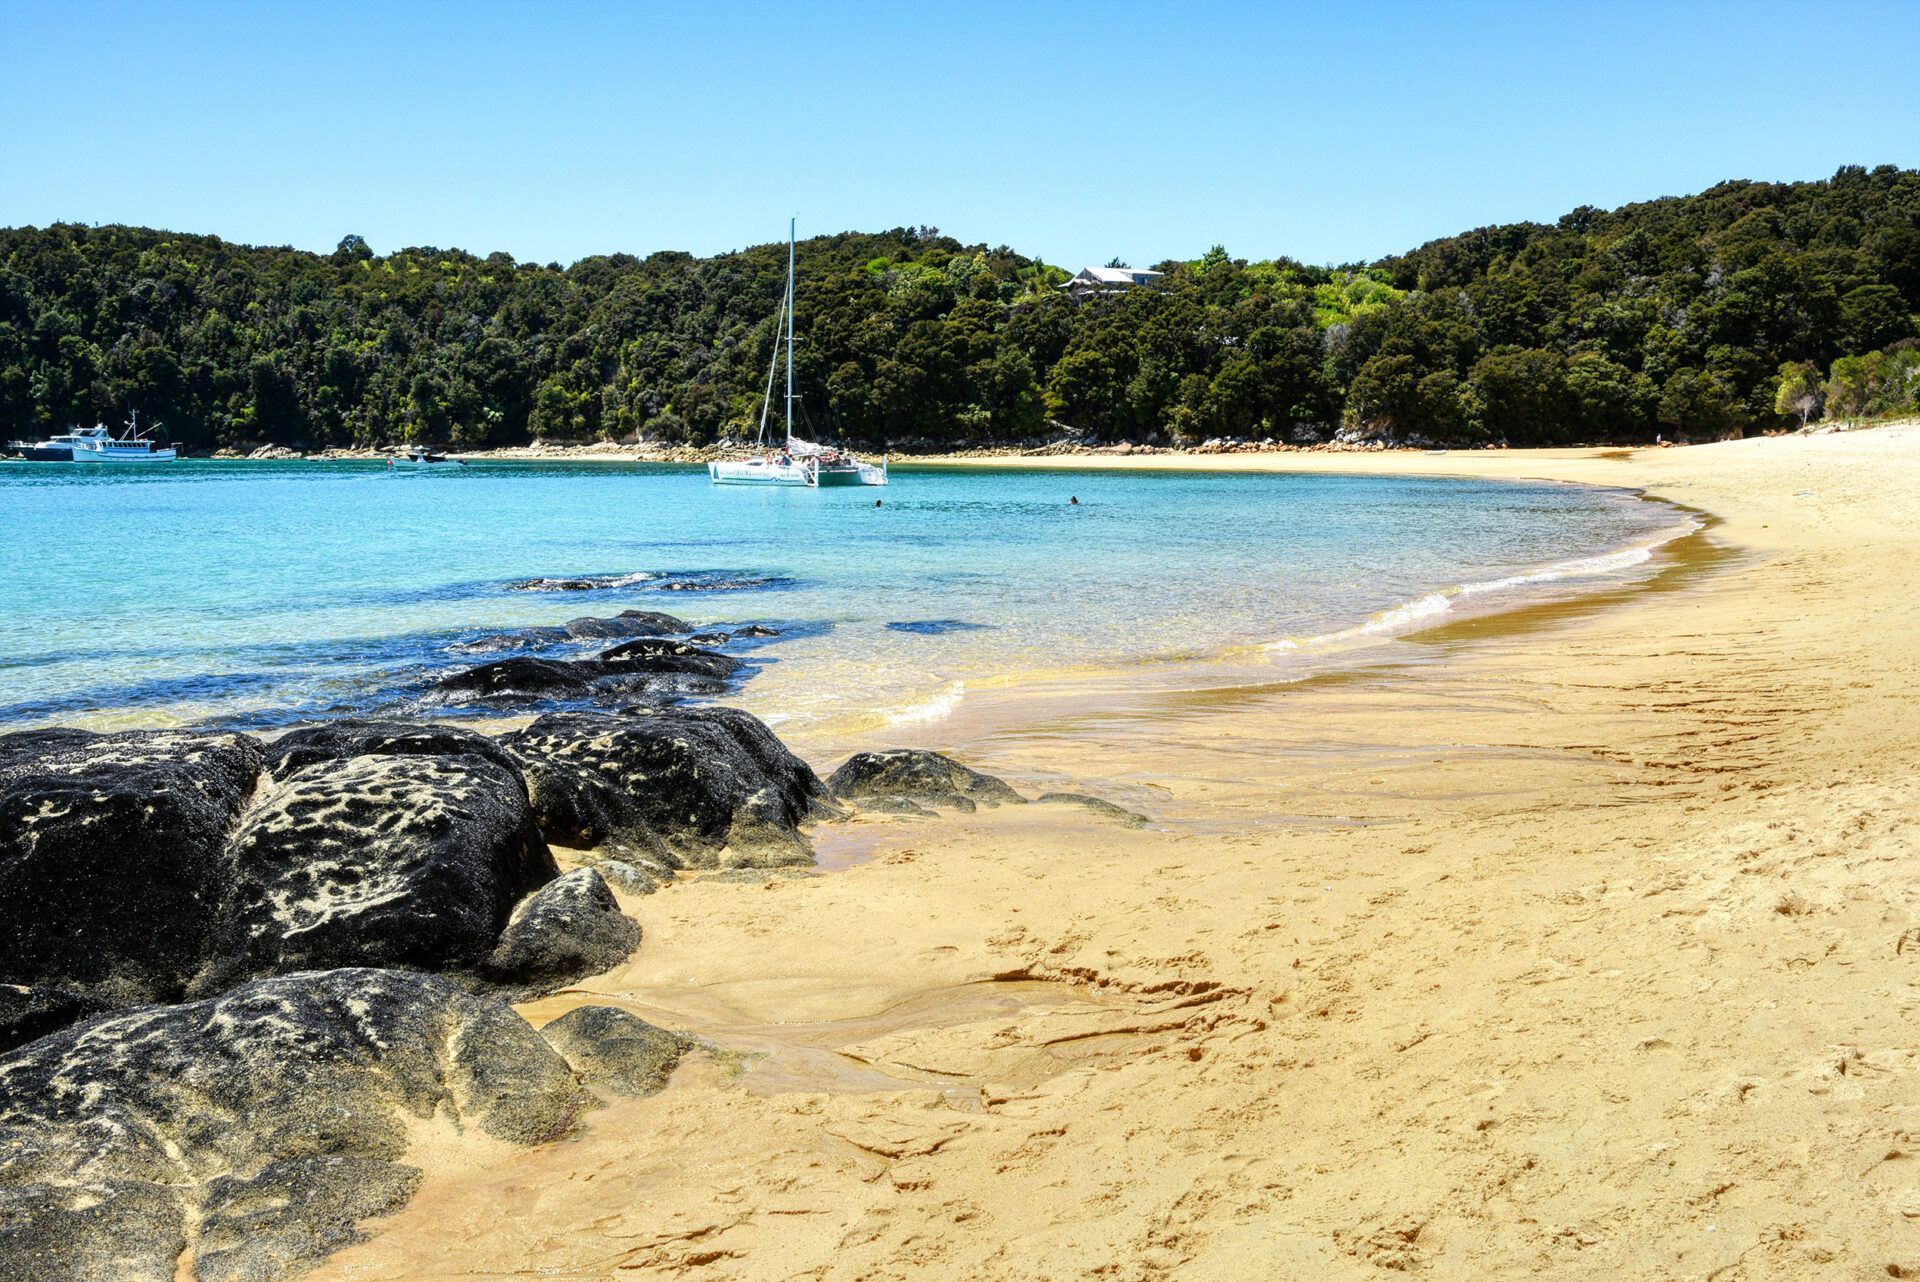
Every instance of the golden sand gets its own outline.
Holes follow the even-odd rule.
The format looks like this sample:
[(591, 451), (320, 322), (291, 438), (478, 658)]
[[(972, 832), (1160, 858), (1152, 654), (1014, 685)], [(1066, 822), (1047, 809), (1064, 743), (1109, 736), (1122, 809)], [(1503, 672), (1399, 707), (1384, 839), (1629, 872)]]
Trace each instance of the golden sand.
[[(462, 1149), (372, 1241), (334, 1256), (320, 1278), (472, 1278), (1377, 1278), (1383, 1268), (1442, 1278), (1788, 1279), (1920, 1276), (1920, 682), (1920, 427), (1661, 450), (1105, 459), (1106, 466), (1320, 469), (1550, 478), (1640, 488), (1719, 518), (1705, 535), (1672, 546), (1650, 588), (1456, 624), (1385, 646), (1342, 680), (1012, 690), (891, 738), (952, 751), (1028, 790), (1080, 787), (1154, 816), (1135, 831), (1057, 805), (820, 828), (825, 875), (756, 885), (693, 883), (625, 903), (647, 934), (627, 967), (523, 1010), (537, 1023), (585, 1001), (618, 1003), (723, 1048), (689, 1060), (662, 1095), (597, 1111), (580, 1137), (530, 1152)], [(823, 771), (852, 743), (796, 744)]]

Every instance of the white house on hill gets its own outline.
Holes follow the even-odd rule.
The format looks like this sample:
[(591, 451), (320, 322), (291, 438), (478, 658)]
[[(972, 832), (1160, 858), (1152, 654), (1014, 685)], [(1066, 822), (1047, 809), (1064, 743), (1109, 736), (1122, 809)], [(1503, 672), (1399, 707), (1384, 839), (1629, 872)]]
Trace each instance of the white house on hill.
[(1090, 291), (1110, 291), (1148, 284), (1162, 277), (1163, 273), (1150, 270), (1125, 267), (1088, 267), (1062, 284), (1062, 288), (1075, 292)]

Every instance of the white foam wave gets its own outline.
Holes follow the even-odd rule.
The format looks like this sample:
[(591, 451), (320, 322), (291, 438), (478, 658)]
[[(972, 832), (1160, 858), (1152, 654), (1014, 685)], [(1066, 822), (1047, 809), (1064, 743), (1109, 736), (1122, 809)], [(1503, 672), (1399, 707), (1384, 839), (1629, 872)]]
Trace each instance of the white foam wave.
[(935, 694), (926, 700), (903, 708), (889, 710), (883, 714), (886, 725), (914, 724), (942, 720), (951, 714), (964, 698), (965, 681), (955, 680), (946, 684)]
[(1652, 541), (1605, 554), (1559, 562), (1531, 571), (1494, 580), (1467, 583), (1427, 595), (1377, 613), (1362, 624), (1335, 632), (1302, 638), (1287, 638), (1267, 644), (1264, 649), (1274, 653), (1333, 646), (1392, 632), (1450, 610), (1457, 599), (1572, 578), (1611, 574), (1647, 562), (1659, 545), (1700, 529), (1698, 522), (1689, 522)]

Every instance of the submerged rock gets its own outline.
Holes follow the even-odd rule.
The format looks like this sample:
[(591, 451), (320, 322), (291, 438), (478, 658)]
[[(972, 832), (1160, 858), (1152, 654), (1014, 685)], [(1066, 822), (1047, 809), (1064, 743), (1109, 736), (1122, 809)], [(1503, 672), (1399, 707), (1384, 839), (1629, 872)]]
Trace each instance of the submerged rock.
[(406, 972), (352, 969), (289, 975), (250, 983), (216, 999), (103, 1016), (0, 1057), (0, 1279), (173, 1279), (186, 1252), (199, 1279), (275, 1279), (294, 1275), (357, 1235), (356, 1220), (396, 1208), (411, 1194), (419, 1173), (405, 1164), (409, 1124), (441, 1119), (518, 1145), (544, 1142), (570, 1131), (587, 1101), (564, 1059), (504, 1002), (468, 993), (448, 979)]
[(543, 832), (555, 843), (620, 858), (623, 851), (640, 851), (678, 869), (812, 864), (811, 847), (796, 826), (813, 812), (821, 797), (821, 782), (756, 718), (737, 709), (718, 708), (637, 710), (624, 714), (552, 713), (501, 739), (521, 760)]
[(222, 848), (254, 786), (263, 762), (261, 744), (246, 735), (136, 730), (112, 734), (57, 728), (0, 735), (0, 982), (64, 989), (111, 1006), (177, 999), (200, 962), (223, 886)]
[(509, 633), (491, 635), (453, 644), (447, 647), (449, 653), (460, 654), (498, 653), (542, 648), (571, 639), (568, 630), (563, 627), (540, 628), (536, 627)]
[(617, 673), (684, 673), (722, 679), (732, 676), (745, 666), (740, 660), (695, 646), (662, 638), (643, 638), (610, 648), (599, 655), (598, 660), (607, 671)]
[(625, 610), (613, 618), (584, 617), (571, 620), (565, 625), (565, 632), (572, 638), (611, 638), (678, 635), (692, 632), (692, 626), (675, 616), (659, 611)]
[(726, 688), (726, 681), (745, 666), (740, 660), (662, 637), (645, 637), (612, 647), (595, 657), (573, 661), (526, 656), (499, 660), (442, 678), (421, 698), (427, 704), (613, 701), (637, 695), (718, 693)]
[(581, 978), (605, 972), (627, 959), (641, 941), (641, 927), (622, 912), (605, 879), (592, 868), (579, 868), (548, 883), (522, 903), (502, 933), (488, 965), (489, 974), (511, 1000), (525, 1000)]
[[(451, 755), (366, 755), (318, 760), (289, 772), (247, 817), (226, 850), (224, 900), (209, 963), (192, 985), (195, 995), (212, 994), (254, 976), (348, 965), (369, 965), (477, 973), (485, 966), (517, 902), (558, 875), (517, 771), (475, 753)], [(289, 748), (287, 761), (321, 749), (316, 745)]]
[(534, 700), (579, 701), (588, 699), (595, 693), (595, 683), (607, 674), (595, 664), (530, 657), (517, 657), (491, 662), (438, 680), (421, 699), (426, 704), (453, 704), (493, 701), (530, 701)]
[(1001, 780), (976, 772), (951, 758), (929, 750), (903, 749), (854, 754), (827, 781), (828, 790), (837, 798), (851, 800), (865, 808), (907, 813), (923, 813), (926, 805), (947, 806), (970, 812), (979, 805), (1024, 804), (1026, 800)]
[(702, 646), (710, 646), (728, 643), (732, 638), (732, 634), (722, 631), (696, 633), (688, 637), (689, 643)]
[(742, 637), (752, 637), (756, 638), (775, 637), (782, 635), (782, 631), (761, 625), (749, 625), (736, 631), (734, 635)]
[(545, 1025), (540, 1032), (588, 1083), (603, 1085), (617, 1094), (643, 1097), (660, 1092), (683, 1056), (697, 1044), (691, 1038), (653, 1025), (625, 1010), (607, 1006), (584, 1006), (573, 1009)]

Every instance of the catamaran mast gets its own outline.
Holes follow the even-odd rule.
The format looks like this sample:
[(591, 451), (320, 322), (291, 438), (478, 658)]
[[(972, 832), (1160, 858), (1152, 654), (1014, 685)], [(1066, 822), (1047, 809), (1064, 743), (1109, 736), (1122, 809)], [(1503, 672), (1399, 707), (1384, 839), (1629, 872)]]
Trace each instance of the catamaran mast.
[(786, 381), (786, 442), (788, 451), (792, 449), (793, 403), (793, 315), (795, 263), (794, 242), (796, 219), (790, 219), (789, 268), (786, 305), (786, 336), (787, 358)]

